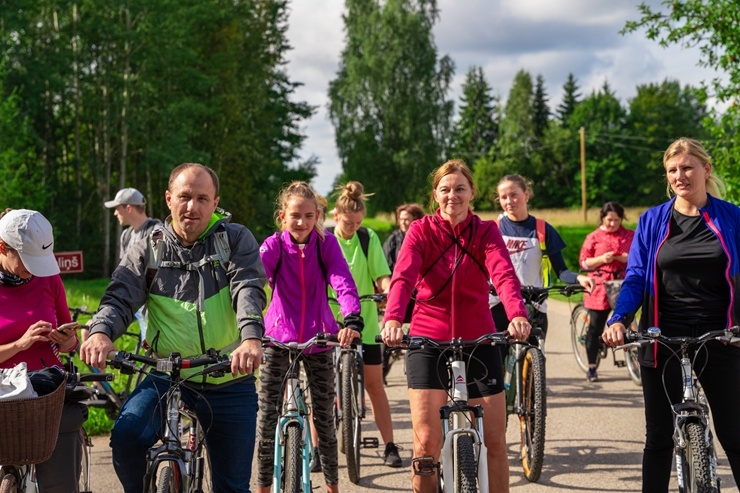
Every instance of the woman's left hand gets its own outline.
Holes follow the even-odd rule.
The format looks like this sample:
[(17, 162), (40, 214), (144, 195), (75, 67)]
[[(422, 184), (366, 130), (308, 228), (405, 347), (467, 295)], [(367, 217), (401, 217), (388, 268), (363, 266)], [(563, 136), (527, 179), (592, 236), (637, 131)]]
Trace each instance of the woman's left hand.
[(517, 340), (526, 340), (529, 336), (531, 330), (531, 326), (527, 318), (523, 317), (515, 317), (510, 323), (508, 327), (508, 331), (511, 337)]
[(588, 292), (592, 292), (595, 286), (594, 280), (590, 277), (583, 275), (578, 275), (577, 278), (578, 283)]
[(361, 338), (361, 334), (355, 330), (350, 328), (344, 328), (339, 331), (337, 337), (338, 341), (342, 347), (346, 347), (352, 344), (355, 339)]

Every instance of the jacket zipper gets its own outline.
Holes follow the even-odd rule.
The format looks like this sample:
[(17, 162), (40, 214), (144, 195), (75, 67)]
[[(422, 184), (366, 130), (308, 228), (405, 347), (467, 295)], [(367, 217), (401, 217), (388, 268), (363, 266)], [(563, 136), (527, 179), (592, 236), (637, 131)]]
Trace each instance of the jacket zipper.
[(298, 341), (303, 343), (304, 339), (305, 316), (306, 314), (306, 288), (304, 266), (305, 253), (303, 248), (300, 248), (299, 267), (299, 273), (301, 289), (301, 317), (300, 324)]

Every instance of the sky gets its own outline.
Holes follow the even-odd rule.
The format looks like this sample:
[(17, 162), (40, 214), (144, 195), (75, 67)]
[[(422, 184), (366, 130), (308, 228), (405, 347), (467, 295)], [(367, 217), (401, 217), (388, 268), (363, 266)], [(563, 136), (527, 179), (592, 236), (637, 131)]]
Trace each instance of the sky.
[[(625, 20), (638, 20), (637, 0), (438, 0), (440, 17), (433, 31), (439, 57), (447, 55), (455, 62), (455, 74), (448, 97), (453, 100), (458, 111), (465, 74), (474, 66), (482, 67), (493, 94), (504, 103), (516, 73), (523, 68), (533, 76), (543, 75), (551, 109), (555, 109), (562, 99), (562, 88), (569, 73), (573, 73), (584, 97), (601, 88), (606, 80), (624, 105), (635, 96), (637, 85), (661, 82), (668, 79), (695, 86), (716, 76), (713, 71), (698, 66), (699, 54), (697, 49), (676, 47), (663, 48), (655, 41), (647, 40), (643, 32), (621, 35)], [(294, 98), (318, 107), (313, 117), (303, 123), (302, 130), (306, 136), (300, 155), (302, 160), (316, 155), (320, 159), (313, 185), (321, 193), (329, 192), (336, 176), (342, 172), (334, 141), (334, 129), (328, 117), (328, 86), (335, 77), (345, 40), (343, 20), (344, 0), (291, 0), (287, 38), (293, 48), (288, 55), (287, 71), (291, 80), (305, 84), (296, 91)], [(660, 0), (647, 0), (648, 4), (659, 6)]]

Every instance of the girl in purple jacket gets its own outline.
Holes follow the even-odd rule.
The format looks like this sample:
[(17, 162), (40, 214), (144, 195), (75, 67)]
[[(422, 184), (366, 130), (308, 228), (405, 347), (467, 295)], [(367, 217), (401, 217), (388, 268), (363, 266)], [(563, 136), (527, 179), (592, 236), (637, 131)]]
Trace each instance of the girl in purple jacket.
[[(293, 182), (281, 192), (278, 201), (277, 223), (281, 231), (265, 240), (260, 249), (262, 259), (272, 292), (272, 298), (265, 316), (266, 335), (284, 342), (304, 342), (320, 332), (337, 333), (340, 344), (348, 344), (355, 338), (359, 338), (363, 326), (358, 295), (354, 281), (335, 237), (323, 233), (323, 215), (319, 215), (319, 198), (306, 182)], [(319, 453), (328, 492), (338, 492), (338, 467), (337, 442), (333, 410), (335, 398), (334, 369), (331, 349), (316, 349), (304, 352), (301, 358), (305, 368), (311, 396), (313, 414), (321, 445)], [(268, 346), (265, 350), (266, 363), (260, 367), (258, 436), (259, 452), (258, 486), (261, 493), (270, 492), (273, 472), (274, 436), (281, 405), (281, 389), (288, 362), (285, 350)], [(335, 289), (346, 327), (340, 330), (328, 304), (327, 284)]]

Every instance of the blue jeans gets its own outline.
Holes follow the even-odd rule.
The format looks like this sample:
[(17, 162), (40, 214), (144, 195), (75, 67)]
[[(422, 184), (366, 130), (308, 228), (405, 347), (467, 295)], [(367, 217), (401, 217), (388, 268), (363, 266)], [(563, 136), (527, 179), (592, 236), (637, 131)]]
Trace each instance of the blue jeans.
[[(213, 489), (217, 492), (249, 493), (256, 430), (257, 398), (254, 378), (250, 377), (238, 382), (214, 389), (197, 391), (183, 387), (182, 400), (196, 415), (206, 433), (206, 444), (210, 460)], [(163, 414), (166, 410), (165, 394), (170, 385), (167, 375), (155, 374), (146, 378), (132, 393), (124, 405), (112, 430), (110, 444), (112, 448), (113, 465), (126, 493), (143, 492), (143, 478), (146, 471), (146, 450), (154, 445), (162, 433)]]

